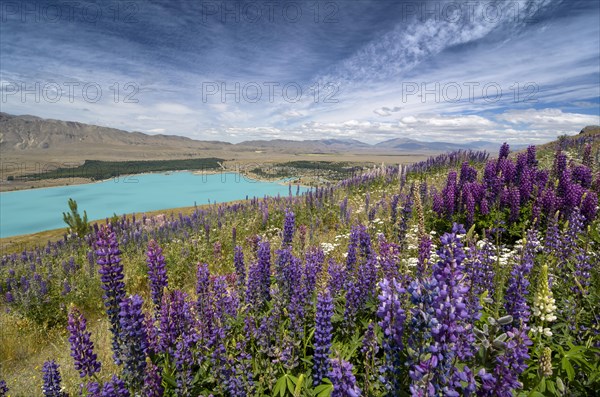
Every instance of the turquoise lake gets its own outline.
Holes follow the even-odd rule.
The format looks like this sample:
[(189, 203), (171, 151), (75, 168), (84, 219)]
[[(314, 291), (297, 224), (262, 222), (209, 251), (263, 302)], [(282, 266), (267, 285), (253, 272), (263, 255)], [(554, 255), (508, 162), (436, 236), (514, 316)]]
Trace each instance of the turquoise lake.
[[(86, 211), (89, 220), (102, 219), (117, 214), (133, 213), (204, 204), (237, 200), (248, 198), (289, 194), (288, 184), (252, 180), (236, 173), (226, 173), (207, 175), (195, 174), (191, 172), (174, 172), (169, 174), (143, 174), (116, 178), (96, 183), (68, 186), (34, 189), (11, 192), (0, 193), (0, 237), (7, 237), (66, 227), (62, 219), (62, 213), (68, 211), (68, 199), (73, 198), (78, 204), (79, 213)], [(296, 186), (292, 186), (292, 193), (296, 195)], [(307, 188), (301, 188), (302, 193)]]

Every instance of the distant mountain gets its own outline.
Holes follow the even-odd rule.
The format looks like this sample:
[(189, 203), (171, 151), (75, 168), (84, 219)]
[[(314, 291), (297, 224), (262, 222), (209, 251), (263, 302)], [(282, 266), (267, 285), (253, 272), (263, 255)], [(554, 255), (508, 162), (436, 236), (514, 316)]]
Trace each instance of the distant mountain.
[(22, 116), (15, 116), (0, 112), (0, 149), (5, 150), (51, 149), (65, 145), (105, 145), (112, 146), (117, 145), (152, 146), (195, 149), (200, 148), (206, 148), (231, 144), (226, 142), (196, 141), (186, 137), (166, 135), (150, 135), (139, 132), (129, 132), (117, 129), (92, 125), (76, 122), (46, 119), (28, 115)]
[[(403, 151), (413, 151), (422, 152), (437, 151), (451, 151), (461, 149), (484, 150), (496, 151), (500, 147), (498, 143), (486, 141), (476, 141), (460, 143), (438, 142), (425, 142), (407, 138), (394, 138), (374, 145), (375, 147), (389, 150), (392, 149)], [(527, 145), (512, 145), (515, 150)]]
[(261, 140), (245, 141), (234, 145), (239, 148), (258, 149), (280, 149), (316, 153), (327, 153), (341, 151), (373, 149), (373, 146), (354, 139), (337, 139), (307, 140), (299, 141), (276, 139), (278, 140)]
[[(257, 156), (253, 153), (271, 152), (282, 155), (354, 153), (359, 154), (427, 154), (462, 149), (471, 149), (496, 151), (500, 144), (484, 141), (458, 143), (440, 142), (427, 142), (406, 138), (395, 138), (373, 145), (355, 139), (343, 138), (298, 141), (281, 139), (271, 140), (252, 140), (234, 144), (218, 141), (202, 141), (180, 136), (168, 135), (150, 135), (139, 132), (129, 132), (117, 129), (75, 122), (47, 119), (27, 115), (16, 116), (0, 112), (0, 152), (5, 159), (16, 160), (23, 159), (39, 161), (82, 161), (86, 159), (106, 160), (169, 159), (208, 157), (230, 158), (245, 154)], [(525, 145), (510, 145), (515, 151)]]

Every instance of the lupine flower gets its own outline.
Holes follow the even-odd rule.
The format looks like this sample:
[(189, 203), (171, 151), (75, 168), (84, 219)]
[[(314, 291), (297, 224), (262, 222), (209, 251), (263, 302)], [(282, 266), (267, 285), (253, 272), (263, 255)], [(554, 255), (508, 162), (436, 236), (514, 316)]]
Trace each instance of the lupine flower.
[(130, 393), (126, 386), (124, 382), (115, 375), (113, 375), (110, 381), (105, 382), (102, 388), (100, 396), (103, 397), (130, 397)]
[(162, 385), (161, 368), (151, 363), (146, 367), (145, 373), (144, 382), (142, 390), (142, 396), (147, 397), (162, 397), (164, 393), (164, 389)]
[(206, 328), (210, 329), (212, 322), (212, 314), (213, 316), (210, 288), (210, 274), (207, 263), (198, 263), (196, 275), (196, 287), (197, 301), (196, 305), (198, 313), (202, 322), (205, 324)]
[(543, 351), (542, 355), (540, 358), (540, 362), (539, 366), (540, 372), (543, 376), (547, 377), (551, 376), (553, 372), (552, 369), (552, 361), (551, 357), (552, 351), (550, 347), (545, 347)]
[(5, 397), (8, 395), (9, 389), (5, 381), (4, 380), (0, 380), (0, 397)]
[(193, 321), (192, 317), (193, 313), (192, 305), (186, 300), (186, 294), (178, 290), (175, 290), (163, 296), (163, 302), (161, 308), (159, 342), (158, 344), (159, 352), (173, 355), (178, 338), (185, 333), (190, 333), (189, 328), (193, 327)]
[(478, 374), (481, 379), (481, 386), (477, 392), (478, 396), (485, 397), (514, 397), (514, 391), (522, 388), (523, 386), (519, 379), (520, 374), (527, 368), (526, 362), (530, 357), (528, 353), (528, 349), (532, 342), (527, 335), (527, 332), (514, 328), (506, 332), (507, 338), (502, 352), (494, 358), (495, 365), (493, 373), (486, 373), (485, 369), (481, 369)]
[(464, 275), (464, 258), (463, 246), (457, 235), (466, 233), (462, 225), (454, 224), (452, 233), (447, 233), (441, 237), (442, 246), (438, 251), (439, 260), (433, 268), (433, 276), (438, 283), (439, 293), (433, 303), (438, 326), (432, 329), (432, 336), (439, 346), (437, 354), (438, 363), (432, 381), (435, 389), (446, 395), (453, 395), (458, 396), (458, 392), (469, 393), (474, 391), (475, 387), (474, 379), (467, 365), (460, 371), (455, 365), (456, 359), (464, 359), (474, 356), (473, 345), (474, 340), (473, 325), (477, 315), (475, 311), (467, 307), (469, 301), (468, 294), (470, 287)]
[(403, 344), (402, 339), (404, 331), (404, 324), (406, 317), (401, 304), (402, 295), (406, 292), (395, 279), (389, 280), (385, 279), (379, 283), (381, 291), (379, 298), (379, 303), (377, 314), (380, 319), (379, 324), (383, 331), (383, 348), (385, 355), (385, 360), (381, 370), (383, 375), (383, 379), (389, 395), (394, 396), (400, 394), (402, 387), (400, 380), (400, 372), (403, 365), (400, 359), (400, 354), (403, 349)]
[(315, 332), (314, 337), (313, 380), (313, 385), (317, 385), (321, 383), (322, 379), (327, 376), (329, 369), (329, 358), (332, 339), (332, 329), (331, 319), (334, 307), (332, 298), (328, 289), (318, 294), (317, 299)]
[(530, 283), (527, 279), (534, 265), (534, 258), (539, 246), (539, 243), (536, 230), (532, 229), (527, 232), (527, 235), (520, 260), (516, 263), (511, 271), (505, 296), (505, 307), (507, 314), (512, 316), (514, 327), (527, 330), (530, 314), (530, 308), (526, 301), (526, 297)]
[(259, 244), (257, 256), (258, 258), (257, 262), (251, 267), (248, 279), (247, 296), (247, 300), (253, 307), (257, 308), (261, 307), (264, 303), (270, 299), (270, 277), (271, 271), (270, 246), (269, 242), (263, 242)]
[(438, 349), (438, 343), (432, 340), (432, 330), (437, 329), (438, 325), (433, 304), (437, 297), (439, 290), (436, 279), (432, 277), (427, 278), (418, 278), (410, 283), (408, 289), (413, 307), (411, 310), (411, 319), (408, 349), (409, 361), (409, 375), (411, 379), (410, 389), (413, 395), (434, 395), (435, 391), (434, 385), (431, 383), (432, 379), (431, 372), (437, 366), (438, 360), (436, 353)]
[(331, 359), (331, 369), (328, 377), (333, 385), (333, 390), (330, 397), (357, 397), (361, 396), (361, 392), (356, 383), (356, 378), (352, 372), (353, 366), (347, 361), (340, 359)]
[[(557, 319), (555, 314), (556, 308), (555, 301), (551, 290), (548, 283), (548, 265), (544, 264), (541, 269), (539, 276), (537, 289), (533, 301), (533, 315), (539, 318), (542, 324), (551, 322)], [(549, 330), (543, 329), (544, 334), (548, 336), (552, 335)], [(539, 328), (536, 328), (532, 331), (539, 331)]]
[(234, 250), (234, 266), (237, 278), (237, 282), (238, 288), (242, 289), (245, 285), (246, 281), (246, 270), (244, 260), (244, 256), (243, 251), (241, 246), (236, 246)]
[(43, 375), (43, 385), (42, 390), (45, 397), (64, 397), (67, 395), (62, 391), (61, 382), (61, 376), (59, 370), (59, 365), (53, 360), (44, 362), (42, 369)]
[(123, 374), (130, 384), (137, 388), (143, 384), (144, 372), (146, 365), (146, 352), (148, 347), (148, 343), (146, 331), (144, 324), (145, 318), (142, 311), (143, 301), (139, 295), (134, 295), (123, 300), (120, 305), (121, 310), (119, 315), (122, 332), (124, 369)]
[(295, 230), (295, 215), (292, 211), (288, 209), (285, 213), (285, 217), (283, 234), (282, 245), (285, 246), (291, 245), (293, 239), (293, 235)]
[(446, 185), (442, 191), (442, 195), (444, 203), (444, 210), (446, 215), (451, 216), (454, 214), (456, 205), (456, 196), (458, 191), (457, 180), (457, 172), (452, 170), (448, 173)]
[(159, 309), (162, 301), (163, 290), (168, 286), (168, 281), (166, 269), (165, 259), (162, 254), (162, 250), (155, 240), (151, 240), (148, 245), (147, 257), (148, 273), (152, 300), (157, 310)]
[(69, 340), (71, 348), (71, 354), (75, 363), (75, 369), (79, 371), (80, 377), (93, 376), (95, 373), (100, 371), (101, 365), (97, 360), (97, 356), (94, 352), (94, 347), (93, 343), (90, 339), (91, 333), (86, 328), (86, 318), (75, 308), (69, 312), (67, 329), (70, 333)]
[(110, 322), (112, 335), (112, 344), (115, 361), (120, 364), (120, 329), (119, 320), (120, 304), (125, 296), (125, 285), (123, 281), (124, 276), (120, 256), (121, 252), (118, 245), (115, 234), (110, 226), (103, 226), (98, 233), (98, 238), (96, 245), (97, 262), (100, 266), (98, 271), (101, 276), (102, 288), (105, 291), (103, 296), (104, 302)]

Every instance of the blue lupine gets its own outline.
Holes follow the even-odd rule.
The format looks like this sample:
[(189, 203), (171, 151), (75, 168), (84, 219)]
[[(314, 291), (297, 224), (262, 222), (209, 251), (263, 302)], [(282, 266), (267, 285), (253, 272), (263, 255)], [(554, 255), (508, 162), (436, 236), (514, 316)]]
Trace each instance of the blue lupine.
[(332, 298), (328, 289), (318, 294), (317, 299), (316, 315), (314, 340), (313, 377), (313, 383), (315, 386), (321, 383), (322, 379), (327, 376), (329, 369), (329, 357), (332, 339), (332, 329), (331, 319), (334, 307)]
[(261, 242), (258, 246), (258, 250), (257, 255), (258, 259), (256, 263), (251, 267), (248, 278), (247, 294), (246, 299), (254, 308), (259, 308), (263, 306), (266, 301), (270, 300), (270, 277), (271, 271), (270, 246), (269, 242)]
[(96, 245), (97, 264), (100, 266), (98, 271), (101, 276), (104, 304), (107, 310), (112, 336), (112, 344), (115, 362), (120, 364), (120, 327), (119, 320), (120, 304), (125, 296), (125, 288), (123, 270), (120, 257), (121, 252), (118, 245), (115, 234), (111, 226), (104, 226), (99, 230)]
[(237, 285), (241, 292), (246, 283), (246, 270), (244, 260), (244, 254), (241, 246), (236, 246), (234, 250), (234, 265), (236, 276)]
[(9, 391), (9, 389), (5, 381), (4, 380), (0, 380), (0, 397), (6, 397)]
[(69, 314), (68, 319), (67, 329), (70, 335), (68, 339), (71, 347), (71, 356), (74, 358), (75, 368), (79, 373), (81, 377), (91, 376), (100, 371), (101, 365), (97, 358), (97, 356), (94, 352), (94, 345), (90, 338), (91, 334), (87, 329), (85, 317), (76, 309), (72, 309)]
[(291, 245), (293, 239), (293, 235), (295, 230), (295, 215), (292, 211), (288, 209), (285, 213), (285, 217), (283, 233), (282, 245), (287, 246)]
[(126, 386), (124, 382), (115, 375), (114, 374), (109, 381), (105, 382), (102, 388), (100, 395), (102, 397), (130, 397), (130, 393)]
[(156, 366), (151, 362), (146, 368), (145, 372), (143, 388), (142, 389), (142, 395), (145, 397), (162, 397), (164, 393), (164, 389), (161, 383), (162, 383), (161, 368)]
[(162, 249), (155, 240), (151, 240), (148, 245), (147, 256), (148, 275), (150, 283), (150, 288), (152, 300), (158, 312), (162, 301), (163, 290), (168, 286), (168, 278), (167, 276), (165, 259), (162, 253)]
[(449, 396), (458, 396), (460, 391), (463, 395), (471, 394), (475, 388), (474, 378), (466, 365), (461, 371), (455, 365), (458, 359), (465, 359), (474, 355), (473, 346), (474, 339), (473, 328), (473, 323), (477, 314), (470, 310), (468, 306), (469, 301), (468, 294), (470, 286), (464, 275), (464, 262), (465, 256), (462, 243), (456, 235), (466, 233), (462, 225), (454, 224), (452, 232), (444, 234), (441, 238), (442, 247), (438, 251), (439, 260), (433, 269), (433, 276), (438, 284), (439, 292), (433, 304), (438, 325), (432, 329), (432, 337), (438, 344), (439, 348), (437, 352), (438, 363), (432, 383), (437, 391)]
[(377, 314), (380, 319), (379, 323), (383, 332), (383, 337), (384, 363), (381, 370), (384, 383), (387, 390), (387, 395), (391, 396), (395, 396), (400, 394), (402, 387), (400, 380), (400, 374), (403, 364), (400, 358), (400, 354), (403, 349), (403, 343), (402, 339), (404, 331), (404, 325), (406, 316), (401, 304), (402, 295), (406, 292), (395, 279), (390, 280), (385, 279), (379, 283), (381, 291), (379, 297), (379, 303)]
[(514, 328), (506, 332), (508, 338), (504, 344), (504, 348), (494, 359), (494, 369), (491, 374), (482, 369), (477, 374), (481, 379), (481, 386), (477, 392), (478, 396), (485, 397), (511, 397), (515, 395), (515, 391), (522, 388), (522, 384), (519, 380), (519, 376), (527, 367), (526, 361), (530, 358), (528, 352), (528, 348), (532, 343), (528, 336), (526, 331), (521, 330)]
[(42, 390), (45, 397), (64, 397), (67, 395), (62, 391), (61, 382), (61, 376), (59, 370), (59, 365), (53, 360), (44, 362), (42, 369), (43, 375), (43, 385)]
[(509, 277), (507, 290), (505, 294), (505, 309), (508, 315), (512, 315), (514, 327), (521, 329), (522, 328), (526, 330), (528, 325), (531, 312), (526, 297), (530, 283), (527, 279), (534, 265), (533, 260), (539, 244), (536, 230), (532, 229), (528, 231), (521, 259), (514, 265)]
[(356, 383), (356, 378), (352, 372), (353, 366), (347, 361), (340, 359), (331, 359), (331, 369), (328, 376), (333, 385), (333, 390), (330, 397), (357, 397), (361, 396), (361, 392)]
[(138, 295), (134, 295), (123, 300), (120, 305), (120, 324), (122, 331), (122, 340), (123, 344), (122, 349), (124, 365), (123, 374), (128, 383), (135, 388), (139, 388), (143, 383), (145, 367), (146, 367), (146, 352), (148, 348), (148, 343), (146, 331), (144, 323), (145, 319), (143, 312), (142, 313), (143, 299)]

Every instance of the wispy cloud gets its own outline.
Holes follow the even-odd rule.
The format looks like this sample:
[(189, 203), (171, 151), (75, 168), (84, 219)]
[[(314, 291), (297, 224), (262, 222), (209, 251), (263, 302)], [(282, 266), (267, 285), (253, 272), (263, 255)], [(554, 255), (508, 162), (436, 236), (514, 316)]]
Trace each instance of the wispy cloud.
[[(54, 22), (3, 14), (0, 29), (0, 80), (3, 111), (77, 121), (147, 132), (185, 135), (198, 139), (225, 139), (233, 141), (262, 138), (313, 139), (348, 136), (372, 142), (404, 135), (419, 139), (475, 139), (529, 141), (552, 139), (559, 133), (575, 133), (586, 124), (598, 123), (600, 115), (600, 4), (587, 1), (536, 0), (480, 2), (461, 2), (421, 1), (385, 2), (364, 0), (349, 2), (319, 2), (318, 13), (313, 1), (294, 2), (303, 14), (293, 22), (278, 10), (271, 18), (262, 2), (209, 2), (218, 8), (207, 11), (205, 2), (136, 1), (133, 14), (116, 17), (103, 8), (102, 18), (91, 23), (80, 17)], [(39, 89), (38, 101), (31, 91), (35, 84), (57, 84), (62, 90), (60, 101), (49, 101), (46, 94), (55, 91)], [(242, 10), (251, 3), (261, 6), (261, 18), (253, 23)], [(221, 13), (226, 3), (240, 5), (233, 14)], [(102, 90), (97, 100), (89, 100), (95, 86)], [(91, 7), (92, 2), (80, 1), (78, 8)], [(29, 93), (23, 96), (22, 82)]]

